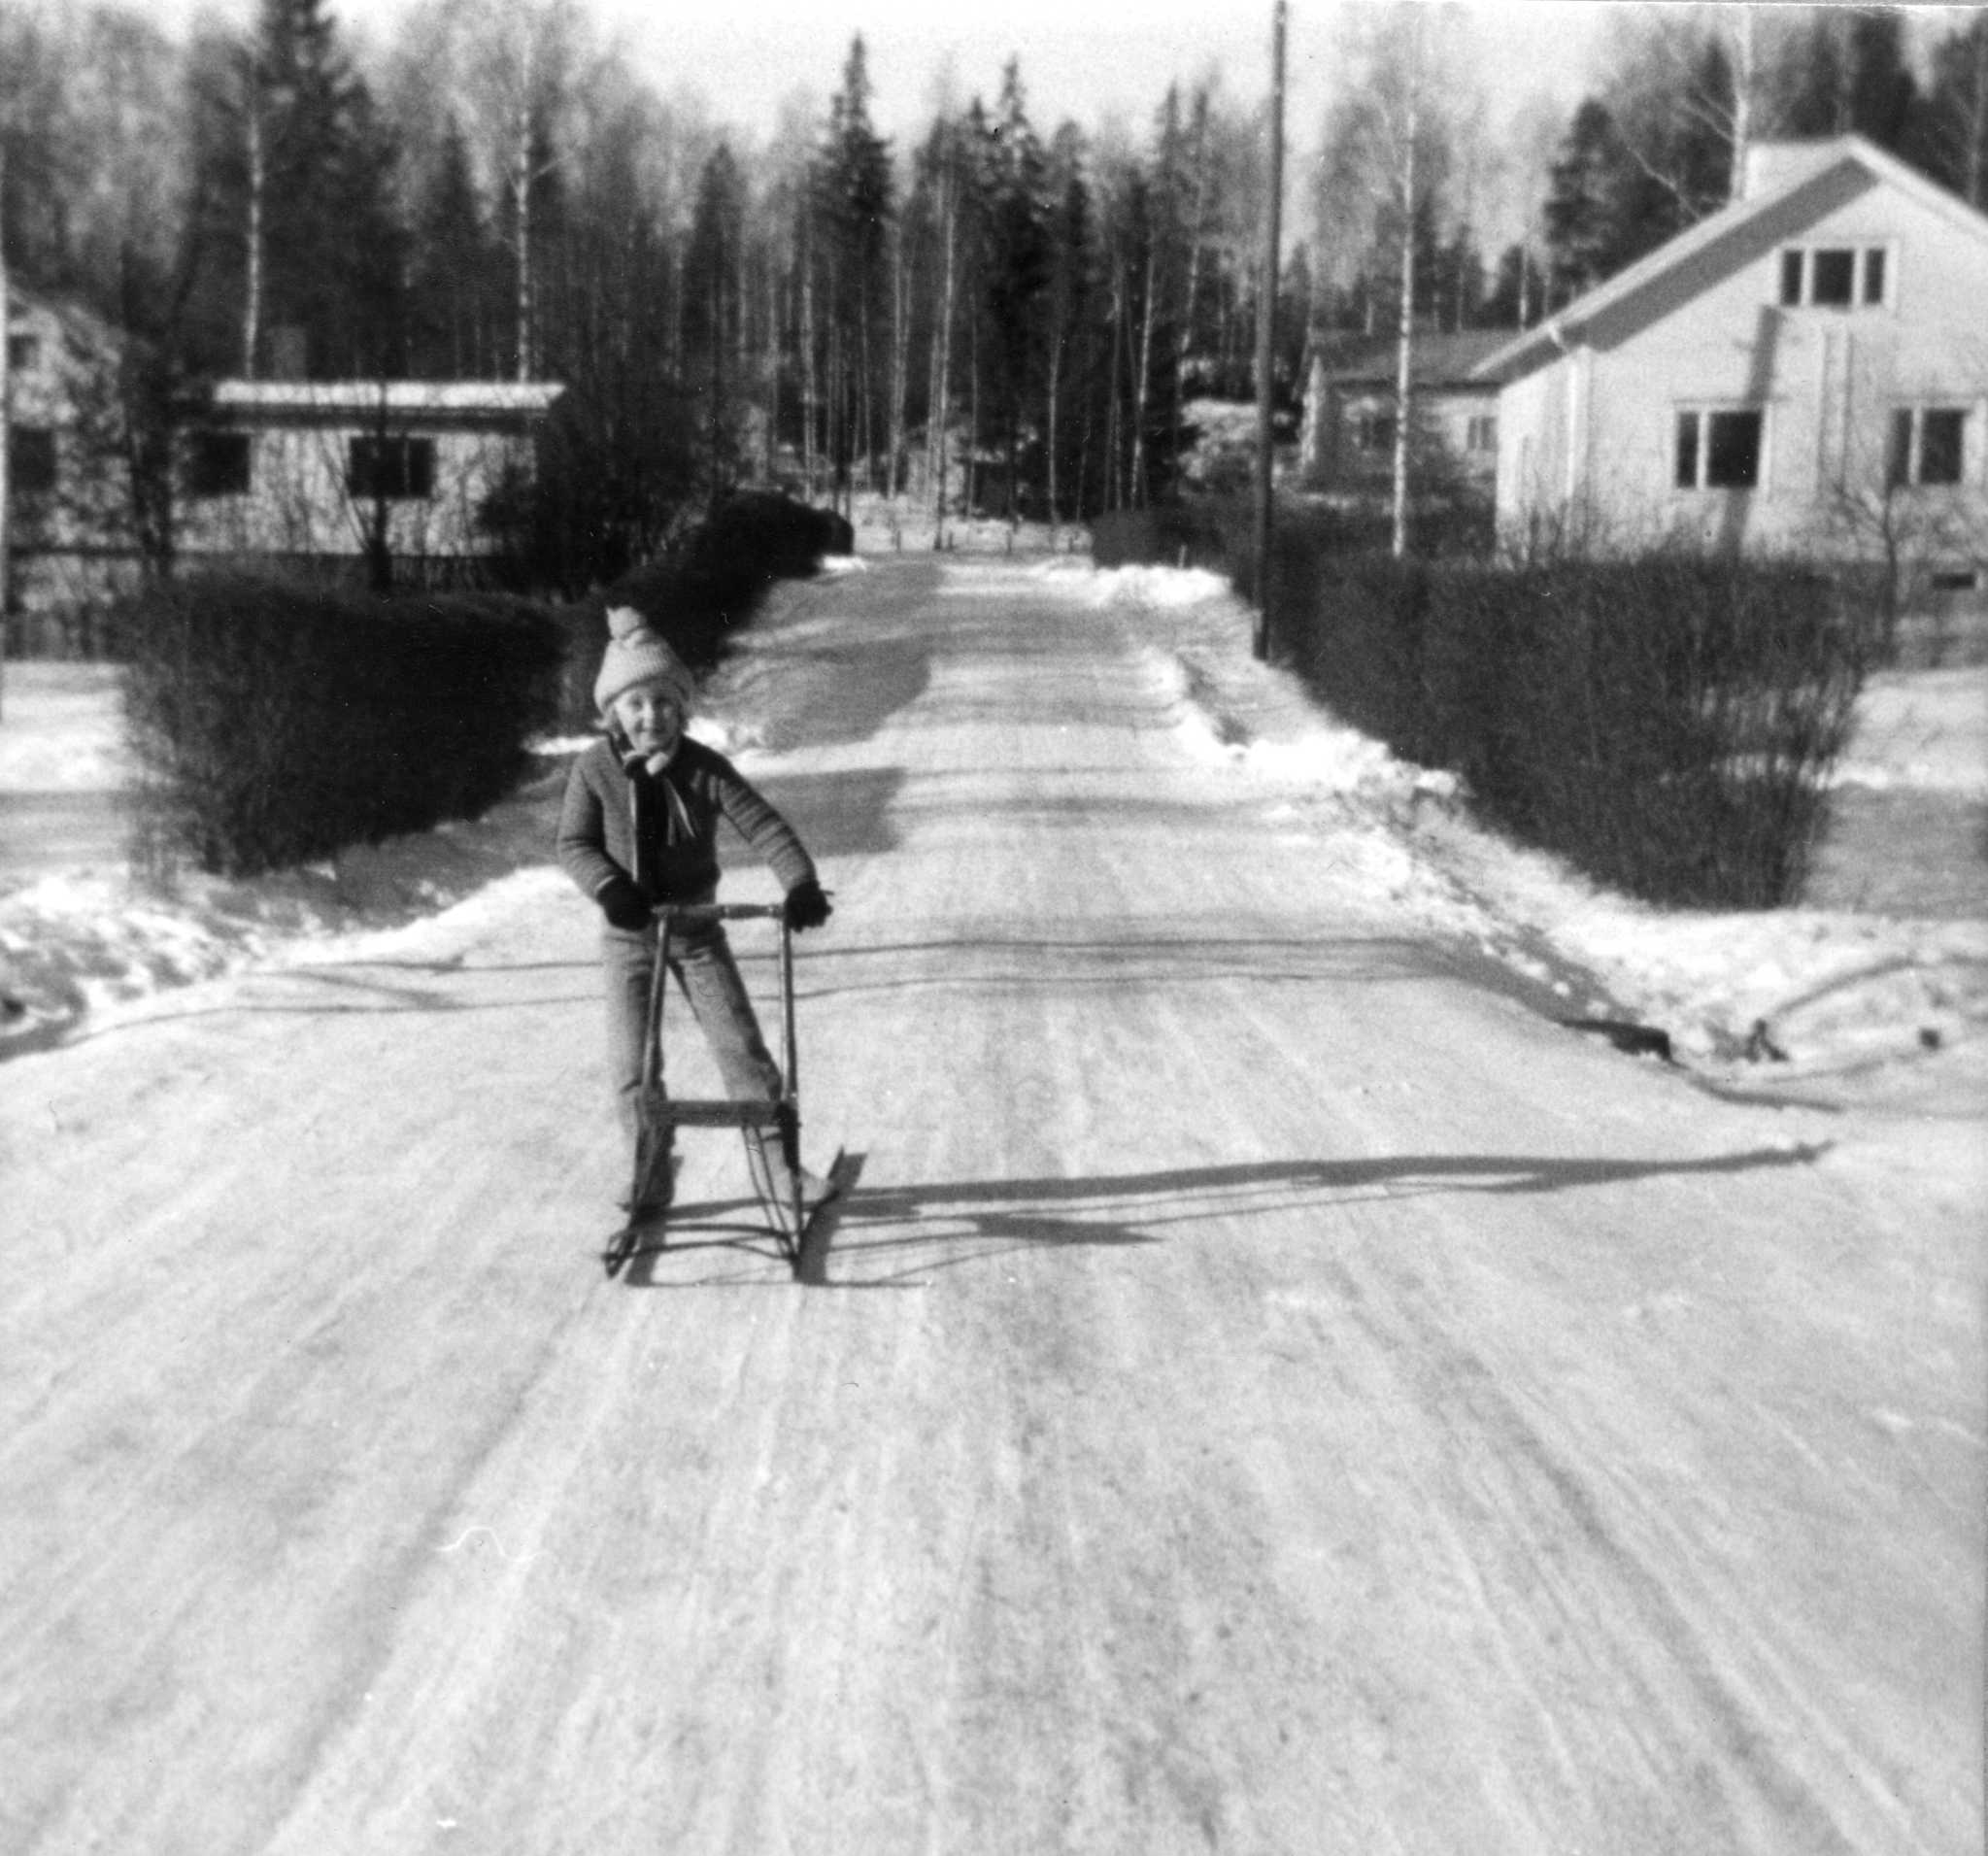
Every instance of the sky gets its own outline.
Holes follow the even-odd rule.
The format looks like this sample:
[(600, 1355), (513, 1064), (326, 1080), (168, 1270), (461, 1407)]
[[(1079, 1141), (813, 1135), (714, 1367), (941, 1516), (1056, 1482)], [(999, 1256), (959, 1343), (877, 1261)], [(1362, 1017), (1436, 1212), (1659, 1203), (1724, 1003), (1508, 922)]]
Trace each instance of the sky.
[[(948, 4), (934, 0), (579, 0), (603, 32), (623, 35), (641, 68), (665, 93), (680, 84), (703, 93), (715, 119), (735, 126), (749, 142), (770, 134), (784, 100), (804, 89), (823, 103), (836, 89), (852, 36), (863, 34), (874, 89), (872, 115), (882, 132), (909, 143), (927, 127), (947, 75), (959, 105), (977, 92), (992, 102), (1008, 56), (1019, 56), (1031, 117), (1045, 135), (1066, 117), (1095, 131), (1115, 117), (1142, 134), (1172, 80), (1188, 84), (1218, 68), (1227, 93), (1240, 103), (1268, 92), (1272, 0), (1001, 0), (995, 5)], [(1570, 104), (1580, 94), (1600, 17), (1612, 9), (1601, 0), (1479, 0), (1468, 7), (1487, 88), (1513, 106), (1543, 90)], [(1340, 0), (1292, 0), (1287, 38), (1287, 131), (1294, 149), (1316, 142), (1346, 16), (1359, 9)], [(389, 32), (411, 0), (330, 0), (340, 23), (363, 33)], [(251, 0), (219, 0), (218, 11), (249, 16)]]
[[(853, 35), (865, 39), (875, 125), (905, 154), (922, 139), (941, 104), (961, 109), (975, 93), (992, 105), (1009, 56), (1019, 57), (1030, 118), (1045, 137), (1068, 118), (1092, 134), (1118, 124), (1144, 143), (1170, 82), (1187, 86), (1215, 72), (1230, 104), (1246, 109), (1269, 93), (1272, 0), (575, 0), (603, 40), (619, 39), (658, 92), (700, 95), (711, 120), (747, 148), (771, 140), (785, 106), (804, 95), (818, 118), (838, 86)], [(1491, 250), (1519, 235), (1536, 184), (1538, 123), (1563, 123), (1606, 69), (1613, 29), (1640, 8), (1613, 0), (1464, 0), (1464, 65), (1483, 92), (1492, 137), (1471, 212)], [(1341, 74), (1350, 23), (1368, 7), (1360, 0), (1289, 0), (1286, 77), (1286, 243), (1307, 236), (1307, 178)], [(385, 42), (421, 0), (327, 0), (335, 18), (355, 41)], [(159, 0), (166, 11), (200, 11), (249, 22), (258, 0)], [(1969, 9), (1927, 6), (1914, 12), (1950, 20)]]
[[(706, 92), (720, 117), (736, 113), (749, 124), (770, 124), (782, 96), (801, 84), (826, 95), (836, 86), (851, 38), (860, 30), (868, 51), (876, 119), (884, 132), (916, 137), (928, 121), (947, 69), (960, 103), (977, 91), (992, 101), (1008, 56), (1019, 56), (1032, 118), (1045, 133), (1066, 117), (1094, 129), (1115, 115), (1142, 130), (1172, 81), (1193, 82), (1218, 67), (1229, 94), (1239, 100), (1261, 97), (1269, 87), (1272, 5), (1262, 0), (1003, 0), (999, 6), (937, 6), (927, 0), (738, 0), (700, 17), (688, 9), (634, 0), (590, 0), (594, 17), (626, 31), (650, 71), (665, 84), (678, 75)], [(1499, 87), (1573, 90), (1579, 85), (1599, 6), (1579, 0), (1501, 0), (1469, 8)], [(1296, 0), (1287, 28), (1287, 110), (1294, 134), (1322, 116), (1331, 92), (1331, 73), (1348, 7)]]

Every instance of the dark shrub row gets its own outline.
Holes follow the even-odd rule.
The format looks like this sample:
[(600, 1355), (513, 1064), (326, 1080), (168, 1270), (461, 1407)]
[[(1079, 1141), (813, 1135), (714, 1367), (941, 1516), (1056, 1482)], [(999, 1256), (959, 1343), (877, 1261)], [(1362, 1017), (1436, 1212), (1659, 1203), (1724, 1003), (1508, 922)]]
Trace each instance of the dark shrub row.
[(825, 556), (853, 552), (853, 529), (841, 516), (771, 492), (734, 493), (711, 516), (689, 530), (665, 557), (627, 572), (592, 598), (563, 609), (558, 619), (569, 639), (561, 722), (569, 728), (584, 728), (594, 721), (592, 688), (608, 634), (603, 614), (608, 607), (627, 604), (641, 610), (699, 676), (719, 662), (729, 632), (749, 617), (772, 580), (812, 575)]
[(507, 793), (527, 763), (525, 741), (555, 719), (564, 641), (555, 621), (537, 606), (492, 594), (387, 600), (239, 575), (209, 575), (156, 584), (118, 609), (130, 735), (142, 768), (154, 852), (190, 857), (204, 871), (249, 876), (483, 811)]
[[(1272, 563), (1270, 608), (1274, 651), (1342, 718), (1416, 762), (1460, 772), (1481, 816), (1625, 892), (1660, 904), (1757, 909), (1797, 899), (1825, 816), (1827, 773), (1844, 745), (1863, 680), (1879, 645), (1877, 606), (1860, 581), (1803, 562), (1668, 553), (1505, 567), (1474, 560), (1398, 561), (1383, 552), (1348, 549), (1345, 523), (1304, 521), (1280, 525)], [(1209, 558), (1248, 589), (1255, 564), (1231, 528)], [(1179, 528), (1170, 528), (1147, 558), (1177, 558)]]
[[(1097, 565), (1157, 564), (1202, 567), (1225, 575), (1245, 591), (1255, 586), (1256, 504), (1249, 497), (1209, 497), (1184, 503), (1110, 512), (1092, 522), (1093, 557)], [(1369, 505), (1352, 508), (1309, 507), (1298, 517), (1280, 511), (1273, 532), (1273, 576), (1321, 553), (1340, 554), (1386, 551), (1392, 534), (1392, 518), (1383, 510)], [(1419, 512), (1409, 527), (1413, 551), (1422, 557), (1486, 553), (1490, 537), (1476, 511), (1445, 508)]]
[(1657, 555), (1616, 561), (1566, 561), (1525, 569), (1396, 563), (1390, 557), (1326, 557), (1301, 608), (1279, 614), (1279, 638), (1291, 665), (1346, 719), (1416, 761), (1462, 773), (1480, 815), (1627, 893), (1668, 906), (1767, 908), (1796, 900), (1824, 817), (1827, 773), (1842, 749), (1875, 638), (1834, 575), (1798, 564)]

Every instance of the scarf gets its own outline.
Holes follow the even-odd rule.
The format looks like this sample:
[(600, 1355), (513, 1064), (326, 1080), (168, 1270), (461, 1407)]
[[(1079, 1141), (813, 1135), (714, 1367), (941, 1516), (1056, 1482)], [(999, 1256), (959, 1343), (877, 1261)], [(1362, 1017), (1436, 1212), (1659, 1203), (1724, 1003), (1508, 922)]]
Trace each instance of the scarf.
[(624, 738), (618, 738), (623, 767), (640, 793), (641, 781), (637, 776), (645, 776), (660, 795), (663, 809), (663, 843), (670, 848), (692, 841), (697, 835), (694, 822), (684, 797), (666, 772), (675, 757), (675, 748), (666, 754), (656, 754), (644, 757), (626, 745)]

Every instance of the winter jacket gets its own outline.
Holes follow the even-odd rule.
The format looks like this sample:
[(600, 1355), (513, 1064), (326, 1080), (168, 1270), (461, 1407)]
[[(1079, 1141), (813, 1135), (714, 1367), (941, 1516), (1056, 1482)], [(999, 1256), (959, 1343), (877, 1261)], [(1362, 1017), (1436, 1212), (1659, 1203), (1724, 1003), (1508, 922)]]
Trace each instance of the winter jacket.
[(720, 753), (686, 736), (661, 773), (652, 775), (636, 758), (626, 756), (626, 743), (613, 735), (585, 749), (570, 770), (556, 841), (559, 862), (590, 899), (617, 875), (627, 875), (657, 903), (708, 901), (718, 885), (717, 827), (721, 816), (728, 820), (754, 850), (766, 858), (784, 892), (816, 873), (814, 864), (792, 827)]

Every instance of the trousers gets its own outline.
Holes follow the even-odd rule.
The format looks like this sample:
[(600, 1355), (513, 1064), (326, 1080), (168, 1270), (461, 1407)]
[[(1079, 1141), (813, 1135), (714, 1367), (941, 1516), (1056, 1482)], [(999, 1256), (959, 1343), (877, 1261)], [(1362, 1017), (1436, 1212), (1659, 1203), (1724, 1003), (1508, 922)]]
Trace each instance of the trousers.
[[(722, 922), (673, 926), (669, 964), (707, 1042), (728, 1097), (776, 1100), (781, 1091), (781, 1071), (768, 1050)], [(657, 930), (654, 924), (637, 933), (606, 928), (601, 934), (610, 1070), (618, 1117), (631, 1143), (638, 1130), (649, 995)], [(786, 1171), (778, 1138), (767, 1137), (762, 1145), (778, 1180)]]

